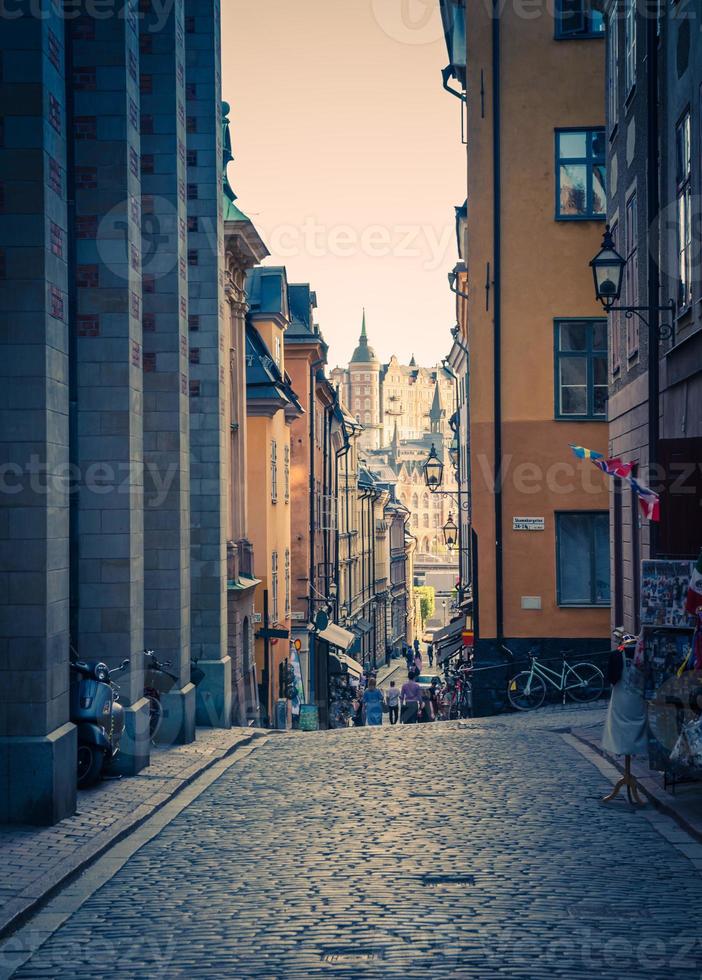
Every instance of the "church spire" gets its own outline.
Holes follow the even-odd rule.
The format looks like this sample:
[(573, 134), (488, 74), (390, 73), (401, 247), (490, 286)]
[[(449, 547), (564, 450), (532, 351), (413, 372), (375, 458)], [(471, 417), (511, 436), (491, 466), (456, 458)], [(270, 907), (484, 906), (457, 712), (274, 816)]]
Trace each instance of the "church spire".
[(439, 433), (442, 429), (442, 423), (445, 417), (445, 411), (442, 404), (440, 388), (438, 379), (435, 386), (432, 404), (430, 412), (430, 428), (432, 433)]
[(378, 360), (373, 350), (368, 343), (365, 308), (363, 308), (362, 325), (358, 344), (352, 356), (350, 363), (354, 364), (359, 363), (367, 364), (368, 363), (377, 364)]
[(365, 306), (363, 309), (362, 321), (362, 325), (360, 339), (362, 341), (365, 339), (367, 342), (366, 321)]

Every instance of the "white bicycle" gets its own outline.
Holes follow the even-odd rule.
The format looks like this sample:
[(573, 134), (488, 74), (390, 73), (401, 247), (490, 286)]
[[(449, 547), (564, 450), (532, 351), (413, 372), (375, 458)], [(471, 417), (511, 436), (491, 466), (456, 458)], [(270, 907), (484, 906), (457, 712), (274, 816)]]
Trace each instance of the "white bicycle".
[(544, 665), (537, 658), (533, 648), (529, 653), (531, 669), (520, 672), (508, 681), (508, 698), (514, 708), (521, 711), (529, 711), (540, 707), (544, 702), (547, 684), (562, 693), (564, 703), (566, 695), (576, 702), (591, 702), (600, 697), (604, 688), (604, 677), (602, 672), (596, 665), (586, 662), (572, 664), (566, 663), (567, 652), (563, 653), (563, 661), (560, 672)]

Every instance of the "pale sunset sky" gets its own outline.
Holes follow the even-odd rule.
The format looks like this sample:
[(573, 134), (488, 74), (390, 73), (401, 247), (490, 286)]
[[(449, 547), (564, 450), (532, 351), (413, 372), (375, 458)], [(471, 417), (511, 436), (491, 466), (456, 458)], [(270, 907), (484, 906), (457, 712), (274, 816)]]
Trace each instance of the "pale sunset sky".
[(357, 342), (364, 305), (370, 342), (384, 362), (394, 352), (406, 363), (413, 352), (421, 364), (435, 364), (450, 348), (449, 330), (455, 322), (455, 305), (446, 280), (457, 259), (453, 206), (465, 201), (465, 147), (461, 145), (460, 102), (443, 91), (440, 72), (447, 60), (437, 0), (223, 0), (223, 98), (231, 104), (231, 132), (235, 160), (228, 172), (241, 209), (253, 220), (272, 254), (266, 264), (285, 264), (290, 282), (310, 282), (318, 296), (318, 320), (330, 348), (330, 365), (345, 364)]

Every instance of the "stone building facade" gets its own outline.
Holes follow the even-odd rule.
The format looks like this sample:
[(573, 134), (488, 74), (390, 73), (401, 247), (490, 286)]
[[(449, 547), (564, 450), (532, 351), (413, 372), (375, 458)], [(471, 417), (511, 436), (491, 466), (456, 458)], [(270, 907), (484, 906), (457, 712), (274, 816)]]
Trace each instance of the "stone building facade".
[[(113, 667), (129, 657), (130, 669), (119, 684), (127, 724), (115, 770), (135, 774), (149, 762), (149, 707), (144, 697), (143, 648), (152, 644), (179, 679), (166, 700), (162, 737), (169, 742), (191, 741), (199, 724), (228, 726), (232, 719), (232, 676), (227, 633), (227, 545), (231, 454), (226, 426), (231, 341), (225, 294), (219, 5), (212, 0), (184, 0), (154, 19), (149, 4), (125, 6), (125, 16), (92, 17), (87, 4), (78, 17), (62, 18), (52, 3), (37, 17), (5, 18), (2, 30), (0, 277), (0, 367), (3, 395), (0, 435), (3, 461), (15, 485), (0, 498), (1, 571), (7, 586), (0, 591), (0, 821), (49, 823), (75, 811), (76, 735), (69, 719), (69, 647)], [(192, 658), (206, 675), (197, 695), (189, 677)]]
[[(640, 560), (653, 557), (696, 558), (702, 544), (702, 369), (701, 270), (695, 230), (702, 190), (700, 85), (702, 81), (702, 54), (694, 36), (698, 13), (689, 2), (660, 6), (655, 17), (631, 4), (605, 4), (607, 59), (607, 216), (618, 250), (626, 260), (621, 305), (650, 306), (641, 319), (614, 312), (609, 315), (610, 348), (609, 453), (637, 463), (636, 475), (661, 493), (660, 526), (641, 519), (635, 496), (613, 481), (610, 497), (610, 514), (613, 597), (612, 622), (632, 632), (639, 632)], [(656, 308), (674, 301), (673, 315)]]

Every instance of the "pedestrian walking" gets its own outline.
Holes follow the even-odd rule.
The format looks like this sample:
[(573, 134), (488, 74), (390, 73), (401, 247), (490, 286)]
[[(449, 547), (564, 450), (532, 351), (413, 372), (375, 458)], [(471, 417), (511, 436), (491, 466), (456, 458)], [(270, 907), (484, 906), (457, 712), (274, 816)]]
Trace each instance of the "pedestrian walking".
[(434, 654), (433, 653), (433, 644), (429, 642), (427, 649), (428, 662), (430, 667), (433, 667)]
[(402, 724), (413, 724), (417, 723), (419, 711), (422, 701), (422, 690), (419, 684), (415, 681), (413, 676), (409, 676), (407, 681), (403, 685), (401, 691), (402, 717)]
[(397, 724), (399, 716), (400, 689), (396, 687), (394, 679), (392, 680), (386, 695), (386, 703), (388, 707), (389, 720), (391, 725)]
[(383, 704), (384, 700), (382, 691), (377, 688), (376, 678), (372, 675), (369, 679), (367, 688), (364, 693), (362, 698), (365, 723), (368, 726), (378, 726), (382, 725), (383, 719)]
[(405, 645), (404, 651), (404, 655), (407, 663), (408, 670), (412, 669), (413, 663), (413, 656), (411, 647), (409, 645)]
[(422, 673), (422, 660), (421, 653), (417, 652), (414, 657), (413, 663), (417, 676)]
[(420, 645), (419, 641), (417, 637), (416, 636), (413, 642), (413, 643), (415, 655), (420, 653)]

